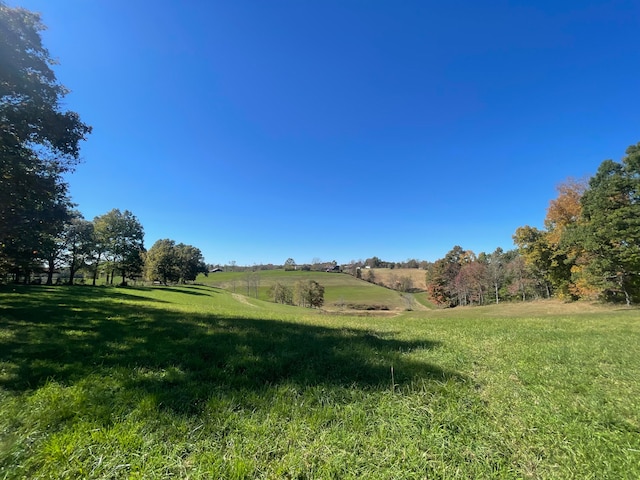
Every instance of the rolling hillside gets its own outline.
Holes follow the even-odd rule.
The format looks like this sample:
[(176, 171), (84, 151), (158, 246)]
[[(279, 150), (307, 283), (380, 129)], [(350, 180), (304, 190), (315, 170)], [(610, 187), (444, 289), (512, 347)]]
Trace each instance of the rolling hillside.
[(391, 311), (396, 312), (411, 309), (424, 309), (424, 299), (417, 298), (413, 295), (408, 296), (399, 292), (364, 281), (347, 274), (304, 271), (269, 270), (253, 272), (218, 272), (199, 276), (197, 282), (251, 297), (255, 297), (256, 285), (259, 299), (269, 300), (269, 289), (277, 282), (292, 287), (297, 280), (314, 280), (325, 287), (325, 309), (332, 311), (359, 310), (364, 311)]

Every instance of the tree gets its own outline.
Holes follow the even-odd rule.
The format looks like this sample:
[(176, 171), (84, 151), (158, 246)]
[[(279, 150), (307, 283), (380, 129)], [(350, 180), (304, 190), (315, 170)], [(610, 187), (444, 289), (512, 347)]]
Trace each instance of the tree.
[(152, 247), (144, 254), (144, 275), (147, 280), (152, 281), (161, 281), (165, 286), (170, 282), (177, 282), (180, 277), (177, 265), (177, 258), (175, 250), (175, 241), (168, 239), (160, 239), (154, 243)]
[(374, 283), (376, 282), (376, 278), (375, 273), (373, 269), (369, 268), (370, 269), (365, 269), (365, 274), (363, 275), (363, 279), (368, 282), (370, 283)]
[(76, 272), (86, 264), (91, 255), (94, 244), (94, 226), (92, 222), (85, 220), (78, 212), (65, 226), (63, 236), (65, 251), (65, 259), (69, 269), (69, 284), (73, 286)]
[(181, 243), (175, 246), (178, 259), (178, 265), (180, 280), (183, 284), (189, 281), (195, 281), (199, 273), (209, 274), (201, 250), (191, 245)]
[(486, 265), (476, 260), (475, 260), (463, 264), (455, 277), (454, 282), (459, 305), (466, 305), (475, 303), (480, 304), (484, 304), (485, 300), (485, 289), (487, 274)]
[(476, 257), (472, 251), (466, 251), (461, 247), (456, 245), (444, 257), (429, 265), (426, 274), (427, 291), (432, 301), (438, 305), (452, 307), (460, 303), (459, 292), (455, 280), (463, 265), (475, 261)]
[[(118, 209), (114, 209), (109, 212), (94, 219), (94, 227), (96, 235), (96, 250), (97, 254), (95, 266), (96, 273), (101, 257), (107, 259), (111, 267), (111, 283), (113, 283), (114, 270), (119, 270), (122, 276), (122, 285), (126, 285), (126, 276), (138, 273), (142, 270), (144, 249), (143, 242), (144, 234), (142, 225), (136, 217), (128, 210), (122, 212)], [(96, 274), (94, 273), (94, 285)]]
[(621, 163), (606, 159), (600, 166), (596, 174), (590, 179), (588, 188), (581, 199), (582, 209), (581, 223), (575, 230), (576, 238), (582, 245), (589, 260), (586, 268), (594, 283), (600, 287), (604, 293), (610, 292), (614, 296), (621, 295), (628, 306), (632, 303), (632, 299), (640, 293), (640, 143), (629, 147)]
[(259, 291), (260, 277), (258, 271), (247, 271), (244, 276), (245, 283), (247, 292), (247, 296), (253, 296), (257, 299), (259, 295)]
[(556, 245), (561, 242), (562, 236), (565, 230), (578, 222), (581, 216), (582, 209), (581, 200), (587, 186), (586, 181), (570, 178), (557, 186), (558, 197), (550, 201), (546, 216), (544, 221), (546, 229), (549, 233), (549, 242)]
[(374, 257), (366, 259), (365, 261), (365, 265), (370, 267), (371, 268), (381, 268), (382, 262), (379, 257), (374, 256)]
[(495, 303), (498, 304), (500, 300), (500, 290), (505, 280), (505, 256), (502, 248), (498, 247), (494, 252), (488, 255), (483, 255), (482, 260), (486, 266), (487, 274), (495, 299)]
[(34, 251), (38, 251), (38, 244), (50, 231), (46, 219), (56, 216), (56, 210), (66, 202), (67, 186), (61, 174), (72, 170), (79, 157), (79, 145), (92, 129), (81, 122), (77, 113), (61, 109), (61, 101), (67, 93), (66, 88), (58, 83), (52, 68), (55, 63), (42, 43), (40, 33), (44, 28), (39, 15), (20, 8), (11, 8), (0, 2), (0, 111), (0, 229), (0, 265), (22, 268), (33, 262)]
[(558, 194), (557, 198), (550, 201), (544, 223), (547, 231), (547, 240), (550, 250), (549, 280), (554, 288), (556, 296), (564, 297), (569, 296), (575, 298), (578, 291), (575, 280), (576, 272), (582, 269), (578, 262), (582, 252), (582, 247), (572, 241), (572, 234), (581, 217), (582, 208), (581, 199), (587, 187), (586, 181), (569, 178), (557, 187)]
[(293, 292), (291, 288), (279, 282), (275, 282), (275, 283), (269, 290), (270, 295), (274, 302), (283, 304), (292, 305), (293, 303)]
[(72, 213), (67, 209), (67, 205), (63, 204), (58, 204), (56, 208), (49, 211), (49, 218), (47, 222), (39, 232), (39, 247), (37, 256), (45, 262), (47, 277), (46, 284), (51, 286), (54, 273), (56, 269), (63, 265), (64, 261), (65, 245), (65, 240), (64, 235), (65, 227), (72, 217)]
[(539, 285), (544, 291), (548, 299), (551, 295), (551, 274), (552, 262), (554, 251), (552, 247), (549, 243), (547, 232), (530, 226), (525, 226), (517, 228), (513, 238), (514, 242), (518, 247), (519, 252), (527, 266)]
[(294, 302), (299, 306), (313, 308), (320, 308), (324, 303), (324, 287), (314, 280), (310, 280), (306, 281), (297, 281), (294, 285)]
[(296, 269), (296, 264), (294, 259), (293, 258), (289, 258), (285, 261), (284, 266), (284, 270), (287, 271), (291, 271)]
[(198, 248), (181, 243), (176, 245), (175, 241), (168, 239), (162, 239), (155, 242), (154, 244), (144, 256), (144, 275), (147, 280), (156, 281), (160, 281), (165, 285), (169, 282), (178, 282), (185, 283), (188, 281), (194, 281), (199, 273), (207, 273), (208, 270), (201, 252)]

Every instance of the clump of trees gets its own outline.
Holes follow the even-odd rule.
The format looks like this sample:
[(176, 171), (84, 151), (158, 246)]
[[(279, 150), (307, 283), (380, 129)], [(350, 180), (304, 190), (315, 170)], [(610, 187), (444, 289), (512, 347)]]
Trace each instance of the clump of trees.
[(0, 265), (0, 279), (25, 282), (41, 282), (41, 274), (46, 275), (46, 284), (51, 284), (56, 273), (65, 272), (68, 283), (73, 284), (79, 271), (91, 274), (94, 286), (99, 273), (106, 274), (106, 283), (113, 284), (115, 275), (121, 276), (120, 284), (127, 284), (127, 279), (140, 277), (146, 260), (146, 270), (151, 278), (158, 272), (164, 282), (193, 280), (204, 264), (200, 251), (194, 247), (182, 244), (174, 245), (171, 256), (172, 268), (165, 271), (155, 263), (156, 250), (149, 256), (145, 255), (143, 226), (131, 212), (115, 209), (90, 221), (84, 219), (70, 199), (63, 175), (72, 171), (79, 160), (80, 144), (91, 133), (91, 127), (81, 121), (78, 114), (63, 108), (63, 102), (68, 90), (58, 82), (52, 67), (56, 63), (42, 43), (40, 32), (45, 29), (38, 14), (21, 8), (10, 8), (0, 1), (0, 134)]
[(321, 308), (324, 304), (324, 296), (325, 290), (323, 286), (314, 280), (299, 280), (294, 283), (293, 287), (277, 282), (270, 288), (269, 293), (272, 300), (277, 303), (292, 305), (311, 308)]
[(204, 257), (199, 249), (191, 245), (187, 245), (182, 243), (176, 244), (175, 241), (168, 239), (162, 239), (155, 242), (154, 244), (144, 256), (144, 275), (147, 280), (154, 281), (158, 281), (166, 285), (169, 283), (185, 283), (188, 281), (194, 281), (199, 273), (208, 273), (208, 269), (204, 261)]
[(44, 28), (39, 15), (21, 8), (11, 8), (0, 2), (0, 57), (2, 64), (0, 71), (0, 181), (0, 272), (29, 271), (39, 260), (49, 260), (65, 224), (69, 220), (71, 203), (68, 194), (68, 186), (63, 179), (63, 174), (72, 171), (79, 159), (79, 145), (91, 131), (91, 127), (82, 122), (77, 113), (62, 108), (64, 98), (68, 90), (58, 82), (52, 68), (55, 63), (42, 43), (40, 33)]
[(438, 305), (448, 306), (482, 304), (510, 299), (526, 299), (555, 297), (563, 299), (599, 299), (622, 302), (628, 305), (640, 301), (640, 143), (629, 147), (621, 161), (606, 160), (600, 165), (596, 174), (587, 181), (569, 179), (558, 187), (558, 196), (549, 203), (543, 229), (526, 225), (518, 228), (513, 237), (517, 250), (503, 252), (500, 248), (490, 254), (482, 253), (478, 255), (456, 246), (442, 258), (427, 266), (427, 287), (431, 300)]
[(606, 160), (602, 162), (595, 175), (586, 182), (569, 181), (560, 186), (558, 197), (550, 203), (545, 221), (545, 229), (539, 230), (528, 226), (520, 227), (513, 237), (523, 256), (526, 268), (545, 288), (548, 294), (568, 298), (598, 298), (623, 302), (629, 305), (640, 300), (640, 143), (629, 146), (621, 162)]
[(499, 248), (490, 254), (482, 253), (477, 255), (470, 250), (466, 250), (459, 246), (456, 246), (442, 258), (428, 265), (426, 269), (426, 278), (427, 290), (432, 301), (440, 306), (475, 305), (493, 303), (497, 303), (507, 298), (512, 298), (519, 293), (517, 276), (515, 272), (517, 268), (517, 251), (505, 252)]

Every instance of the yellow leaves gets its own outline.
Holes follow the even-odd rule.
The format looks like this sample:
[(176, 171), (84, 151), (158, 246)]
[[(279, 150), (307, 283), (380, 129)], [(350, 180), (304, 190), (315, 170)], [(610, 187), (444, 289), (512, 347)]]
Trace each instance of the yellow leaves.
[(570, 225), (574, 224), (579, 220), (582, 211), (581, 198), (587, 187), (587, 182), (584, 178), (580, 180), (569, 178), (557, 187), (558, 197), (550, 201), (545, 220), (545, 225), (548, 231), (548, 241), (552, 244), (558, 244), (564, 230)]

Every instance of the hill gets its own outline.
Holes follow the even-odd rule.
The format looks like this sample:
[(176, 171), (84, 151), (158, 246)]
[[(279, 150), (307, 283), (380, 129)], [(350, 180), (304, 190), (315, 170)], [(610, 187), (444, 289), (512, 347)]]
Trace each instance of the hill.
[(277, 282), (292, 287), (297, 280), (314, 280), (325, 287), (325, 302), (324, 309), (330, 311), (340, 311), (397, 312), (409, 309), (424, 309), (424, 305), (416, 300), (413, 295), (406, 295), (396, 291), (358, 279), (348, 274), (307, 271), (263, 270), (254, 272), (221, 272), (211, 273), (207, 276), (201, 275), (197, 278), (198, 283), (224, 289), (231, 292), (243, 294), (250, 297), (256, 297), (262, 300), (270, 300), (269, 289)]

